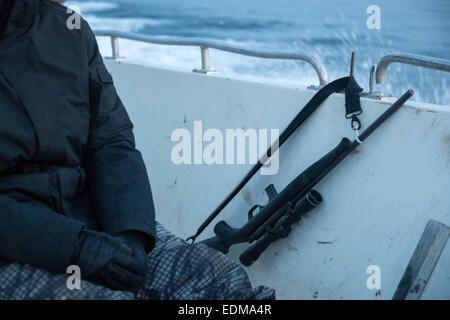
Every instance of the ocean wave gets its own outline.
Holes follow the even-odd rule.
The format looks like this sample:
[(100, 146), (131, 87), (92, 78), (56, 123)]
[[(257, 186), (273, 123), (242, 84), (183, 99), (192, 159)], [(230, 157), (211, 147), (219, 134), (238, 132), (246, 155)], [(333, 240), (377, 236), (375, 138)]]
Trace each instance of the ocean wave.
[(137, 32), (143, 28), (149, 26), (160, 26), (163, 24), (168, 23), (163, 21), (149, 18), (117, 18), (99, 17), (95, 15), (85, 15), (83, 16), (88, 22), (92, 29), (100, 29), (104, 30), (106, 29), (119, 31), (126, 32)]
[(70, 6), (79, 7), (81, 10), (81, 14), (87, 13), (98, 12), (102, 11), (111, 10), (118, 8), (118, 5), (110, 2), (99, 2), (95, 1), (87, 2), (72, 1), (68, 1), (64, 4), (69, 7), (72, 7)]
[[(448, 23), (440, 13), (435, 15), (433, 20), (424, 20), (422, 27), (409, 32), (411, 27), (408, 19), (396, 19), (394, 24), (388, 25), (387, 21), (394, 21), (392, 12), (384, 10), (386, 25), (380, 30), (366, 30), (365, 25), (365, 9), (359, 4), (352, 4), (356, 9), (345, 13), (337, 6), (324, 7), (315, 2), (303, 8), (301, 4), (290, 3), (280, 7), (278, 11), (271, 13), (273, 8), (269, 0), (260, 0), (258, 7), (247, 2), (241, 9), (217, 2), (206, 2), (194, 5), (188, 1), (176, 0), (146, 3), (142, 0), (130, 1), (125, 11), (122, 0), (114, 3), (87, 1), (72, 1), (68, 4), (79, 3), (86, 19), (93, 29), (110, 29), (175, 39), (183, 38), (208, 40), (242, 48), (257, 50), (292, 52), (306, 52), (320, 59), (327, 69), (330, 81), (348, 74), (351, 51), (356, 51), (355, 75), (360, 85), (367, 90), (369, 86), (369, 69), (380, 61), (381, 57), (393, 51), (400, 51), (443, 58), (448, 58), (450, 43), (443, 32)], [(219, 71), (222, 76), (244, 79), (305, 86), (318, 84), (317, 74), (309, 64), (301, 61), (282, 61), (247, 57), (211, 49), (211, 66)], [(416, 93), (413, 100), (449, 105), (450, 97), (448, 73), (397, 64), (393, 64), (389, 68), (387, 84), (375, 86), (374, 90), (398, 96), (411, 87)], [(180, 47), (153, 45), (120, 39), (120, 53), (132, 62), (172, 69), (188, 71), (201, 66), (200, 51), (198, 47)], [(98, 38), (103, 55), (111, 55), (109, 38)], [(240, 20), (261, 26), (267, 22), (270, 28), (249, 28)], [(218, 21), (228, 21), (219, 28), (207, 28)], [(287, 25), (268, 23), (277, 19), (287, 20)], [(421, 18), (419, 11), (409, 10), (410, 14)], [(404, 7), (400, 4), (389, 3), (396, 8)], [(414, 41), (410, 39), (422, 32)], [(361, 16), (355, 14), (361, 9)], [(433, 32), (426, 31), (433, 27)]]

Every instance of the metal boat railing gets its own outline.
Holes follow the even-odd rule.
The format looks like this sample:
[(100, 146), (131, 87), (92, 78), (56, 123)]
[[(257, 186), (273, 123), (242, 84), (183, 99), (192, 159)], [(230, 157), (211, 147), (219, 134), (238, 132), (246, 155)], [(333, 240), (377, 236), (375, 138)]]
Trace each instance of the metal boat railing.
[(386, 73), (388, 66), (392, 63), (399, 63), (417, 66), (443, 71), (450, 72), (450, 62), (449, 60), (431, 57), (412, 54), (399, 53), (395, 52), (385, 56), (381, 59), (377, 66), (376, 71), (376, 83), (381, 84), (386, 82)]
[(138, 41), (153, 44), (176, 46), (187, 46), (200, 47), (201, 53), (202, 68), (192, 70), (195, 72), (207, 74), (216, 73), (218, 72), (211, 69), (210, 65), (209, 48), (242, 55), (267, 59), (292, 60), (303, 61), (308, 63), (313, 67), (317, 74), (319, 79), (320, 85), (325, 85), (328, 81), (328, 74), (322, 62), (307, 52), (292, 53), (269, 51), (259, 51), (225, 45), (216, 42), (200, 40), (168, 39), (137, 34), (106, 30), (97, 30), (93, 32), (97, 36), (101, 36), (110, 37), (112, 49), (112, 58), (116, 60), (120, 60), (119, 47), (119, 38)]

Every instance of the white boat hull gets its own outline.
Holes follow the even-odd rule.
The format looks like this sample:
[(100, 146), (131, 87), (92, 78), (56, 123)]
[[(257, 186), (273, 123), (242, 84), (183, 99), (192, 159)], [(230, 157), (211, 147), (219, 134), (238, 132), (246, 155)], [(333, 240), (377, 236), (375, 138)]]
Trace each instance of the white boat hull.
[[(450, 107), (409, 102), (389, 120), (321, 183), (317, 187), (324, 198), (322, 205), (296, 225), (288, 238), (274, 243), (248, 271), (254, 284), (266, 284), (276, 288), (279, 299), (391, 299), (428, 220), (434, 219), (450, 226)], [(107, 65), (114, 77), (118, 91), (134, 123), (137, 146), (142, 152), (150, 177), (158, 220), (175, 233), (185, 238), (193, 234), (202, 221), (224, 198), (248, 171), (251, 165), (175, 165), (171, 160), (171, 152), (176, 143), (169, 139), (174, 129), (185, 128), (192, 132), (194, 120), (201, 120), (205, 129), (266, 128), (283, 129), (313, 95), (315, 91), (304, 88), (283, 87), (134, 65), (108, 61)], [(237, 228), (246, 222), (248, 210), (255, 204), (265, 204), (267, 199), (263, 189), (272, 182), (279, 191), (303, 170), (337, 145), (342, 137), (355, 138), (349, 123), (344, 117), (344, 95), (335, 93), (317, 110), (280, 150), (280, 166), (278, 175), (268, 176), (256, 175), (224, 211), (221, 217)], [(366, 126), (387, 108), (389, 104), (369, 99), (362, 99), (363, 114), (359, 117)], [(445, 263), (436, 288), (428, 296), (432, 298), (450, 298), (450, 269)], [(369, 289), (365, 283), (370, 275), (365, 272), (372, 265), (380, 266), (381, 275), (381, 289)], [(239, 245), (232, 248), (229, 256), (236, 260), (246, 245)], [(450, 260), (450, 250), (446, 248), (440, 261)], [(213, 235), (211, 226), (204, 233), (203, 238)]]

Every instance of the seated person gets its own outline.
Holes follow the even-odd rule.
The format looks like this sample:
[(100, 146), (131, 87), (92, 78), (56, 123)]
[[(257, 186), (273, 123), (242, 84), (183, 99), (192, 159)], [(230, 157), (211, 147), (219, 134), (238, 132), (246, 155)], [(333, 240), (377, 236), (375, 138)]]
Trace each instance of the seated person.
[[(1, 0), (0, 5), (0, 148), (0, 299), (274, 299), (274, 291), (264, 286), (253, 289), (244, 270), (222, 254), (202, 244), (189, 244), (171, 234), (155, 221), (154, 207), (148, 178), (141, 154), (136, 148), (132, 130), (133, 126), (121, 101), (117, 95), (112, 78), (102, 61), (95, 38), (87, 23), (83, 19), (81, 29), (69, 30), (65, 24), (69, 16), (65, 7), (60, 4), (42, 0)], [(78, 265), (83, 279), (80, 290), (68, 290), (66, 283), (69, 276), (66, 272), (69, 265)]]

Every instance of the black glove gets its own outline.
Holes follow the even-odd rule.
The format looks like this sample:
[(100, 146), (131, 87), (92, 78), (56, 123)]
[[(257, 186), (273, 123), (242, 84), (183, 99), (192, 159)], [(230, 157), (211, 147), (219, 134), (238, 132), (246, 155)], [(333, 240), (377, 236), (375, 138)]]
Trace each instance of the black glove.
[(147, 264), (137, 249), (133, 248), (124, 240), (118, 237), (114, 237), (108, 234), (85, 229), (81, 231), (77, 247), (72, 256), (71, 263), (80, 267), (82, 278), (91, 281), (96, 282), (116, 290), (127, 290), (132, 291), (140, 286), (143, 282), (146, 274)]
[(128, 231), (117, 234), (117, 238), (123, 239), (132, 250), (132, 253), (136, 260), (139, 265), (143, 265), (143, 267), (147, 266), (147, 259), (146, 240), (147, 236), (141, 232), (135, 231)]

